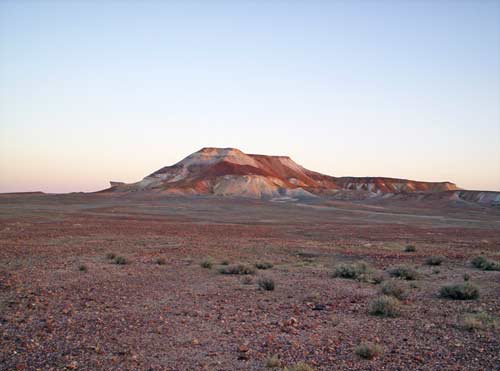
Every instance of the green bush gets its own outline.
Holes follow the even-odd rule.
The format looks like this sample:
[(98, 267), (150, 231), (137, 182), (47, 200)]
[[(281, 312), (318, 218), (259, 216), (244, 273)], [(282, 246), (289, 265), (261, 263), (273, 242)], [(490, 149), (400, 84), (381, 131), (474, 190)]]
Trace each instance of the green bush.
[(270, 356), (266, 358), (265, 364), (267, 368), (277, 368), (281, 367), (281, 362), (278, 356), (276, 355), (272, 356)]
[(374, 299), (370, 304), (369, 313), (373, 315), (385, 317), (396, 317), (399, 313), (399, 301), (393, 297), (384, 295)]
[(414, 252), (416, 251), (416, 247), (413, 245), (408, 245), (404, 248), (404, 252)]
[(315, 371), (315, 369), (304, 362), (299, 362), (289, 367), (287, 367), (283, 368), (283, 371)]
[(390, 269), (389, 270), (389, 274), (393, 277), (395, 277), (406, 280), (414, 280), (418, 278), (418, 274), (413, 268), (406, 266), (397, 266)]
[(109, 253), (107, 253), (106, 256), (107, 259), (112, 260), (116, 257), (116, 254), (111, 252)]
[(336, 278), (337, 277), (348, 279), (366, 280), (368, 276), (372, 270), (366, 263), (362, 262), (351, 264), (340, 264), (335, 267), (332, 276)]
[(383, 272), (379, 271), (372, 273), (370, 277), (370, 281), (375, 284), (379, 284), (383, 282), (385, 280), (385, 276)]
[(364, 359), (368, 359), (370, 360), (379, 355), (382, 351), (380, 346), (376, 344), (372, 343), (364, 342), (356, 347), (355, 350), (355, 354)]
[(120, 256), (116, 256), (114, 259), (114, 263), (118, 265), (123, 265), (128, 264), (128, 260), (124, 257)]
[(262, 277), (264, 278), (260, 278), (257, 283), (260, 289), (268, 291), (272, 291), (275, 289), (275, 285), (274, 281), (270, 278), (268, 278)]
[(255, 264), (255, 266), (257, 269), (264, 270), (269, 269), (273, 267), (273, 264), (269, 262), (259, 262)]
[(441, 265), (444, 260), (444, 257), (440, 256), (431, 256), (426, 259), (425, 264), (431, 266), (437, 266)]
[(466, 282), (466, 283), (447, 285), (443, 286), (440, 290), (440, 297), (456, 300), (473, 300), (479, 298), (479, 289), (471, 283)]
[(405, 291), (405, 287), (399, 282), (392, 281), (388, 281), (384, 283), (383, 283), (380, 290), (383, 295), (395, 297), (396, 299), (403, 300), (407, 295)]
[(483, 330), (489, 327), (498, 328), (498, 322), (496, 318), (492, 316), (485, 312), (480, 312), (478, 313), (469, 314), (463, 317), (461, 324), (461, 327), (469, 331)]
[(477, 268), (486, 271), (499, 271), (500, 269), (500, 262), (493, 261), (486, 258), (482, 256), (477, 256), (471, 260), (472, 265)]
[(213, 265), (213, 262), (211, 258), (206, 258), (200, 262), (200, 265), (202, 268), (211, 269)]
[(219, 268), (219, 274), (238, 275), (243, 275), (254, 274), (255, 272), (255, 268), (249, 265), (245, 264), (235, 264), (233, 265), (223, 266)]
[(88, 268), (87, 270), (87, 266), (86, 266), (82, 264), (83, 265), (81, 265), (78, 267), (79, 271), (83, 272), (87, 272)]

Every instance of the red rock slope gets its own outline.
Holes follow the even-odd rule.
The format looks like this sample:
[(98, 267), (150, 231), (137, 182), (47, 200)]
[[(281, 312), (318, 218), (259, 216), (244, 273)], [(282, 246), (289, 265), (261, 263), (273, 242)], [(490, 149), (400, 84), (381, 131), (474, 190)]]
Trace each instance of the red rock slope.
[(437, 192), (455, 190), (459, 189), (451, 182), (432, 183), (390, 178), (372, 177), (333, 177), (308, 170), (297, 164), (287, 156), (272, 156), (248, 154), (233, 148), (204, 148), (190, 155), (174, 165), (165, 167), (147, 176), (137, 183), (127, 184), (113, 182), (112, 187), (105, 191), (126, 192), (145, 192), (189, 194), (211, 194), (225, 196), (237, 196), (253, 198), (265, 198), (288, 197), (294, 198), (313, 197), (320, 194), (327, 195), (346, 190), (362, 192), (368, 195), (378, 195), (390, 193)]

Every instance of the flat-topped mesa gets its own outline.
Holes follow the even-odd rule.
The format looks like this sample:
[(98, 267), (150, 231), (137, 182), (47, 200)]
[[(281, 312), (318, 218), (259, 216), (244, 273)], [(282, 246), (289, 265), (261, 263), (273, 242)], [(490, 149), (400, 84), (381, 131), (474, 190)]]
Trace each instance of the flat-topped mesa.
[(225, 195), (258, 198), (289, 197), (315, 197), (315, 195), (334, 195), (337, 191), (365, 192), (367, 197), (390, 193), (420, 193), (439, 192), (459, 189), (451, 182), (426, 182), (380, 177), (334, 177), (309, 170), (296, 163), (288, 156), (272, 156), (257, 154), (247, 154), (236, 148), (204, 147), (173, 165), (164, 167), (147, 176), (137, 183), (125, 184), (113, 183), (111, 190), (124, 192), (135, 191), (145, 191), (161, 193), (190, 194), (206, 194)]

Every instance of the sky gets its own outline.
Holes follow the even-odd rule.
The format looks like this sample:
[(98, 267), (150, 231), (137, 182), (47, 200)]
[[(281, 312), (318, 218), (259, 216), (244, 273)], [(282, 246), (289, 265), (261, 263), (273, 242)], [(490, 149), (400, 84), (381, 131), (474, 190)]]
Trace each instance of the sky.
[(110, 180), (133, 182), (164, 166), (172, 164), (203, 147), (236, 147), (247, 153), (287, 155), (306, 168), (335, 176), (386, 176), (431, 181), (452, 181), (462, 188), (500, 191), (500, 0), (378, 1), (276, 1), (94, 1), (14, 1), (0, 0), (0, 192), (29, 191), (62, 192), (99, 190), (107, 187)]

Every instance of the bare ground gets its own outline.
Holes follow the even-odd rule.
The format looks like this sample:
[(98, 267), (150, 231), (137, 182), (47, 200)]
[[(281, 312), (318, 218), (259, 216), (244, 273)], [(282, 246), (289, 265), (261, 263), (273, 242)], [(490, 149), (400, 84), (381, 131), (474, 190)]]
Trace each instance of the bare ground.
[[(486, 313), (494, 320), (500, 317), (500, 272), (473, 269), (469, 259), (480, 254), (492, 259), (500, 260), (500, 211), (463, 204), (453, 205), (422, 203), (359, 203), (335, 201), (293, 204), (208, 198), (125, 199), (106, 196), (73, 194), (69, 195), (0, 195), (0, 370), (267, 370), (266, 359), (276, 354), (284, 368), (302, 361), (319, 370), (500, 370), (500, 327), (492, 325), (472, 331), (463, 328), (463, 317), (471, 313)], [(405, 263), (420, 272), (417, 280), (403, 282), (409, 296), (400, 303), (402, 313), (394, 319), (369, 315), (369, 302), (379, 295), (380, 285), (329, 276), (335, 265), (363, 260), (389, 277), (386, 269)], [(461, 282), (465, 273), (480, 290), (479, 300), (456, 301), (439, 298), (438, 291), (443, 284)], [(221, 262), (240, 263), (272, 262), (273, 269), (258, 270), (249, 283), (240, 276), (218, 274), (217, 267)], [(382, 353), (370, 361), (355, 355), (354, 348), (365, 340), (380, 345)], [(259, 290), (256, 282), (260, 276), (272, 278), (277, 286), (274, 291)], [(433, 267), (423, 264), (427, 256), (444, 255), (443, 265)], [(116, 265), (105, 255), (111, 252), (127, 258), (127, 265)], [(210, 269), (202, 268), (199, 263), (210, 256), (215, 265)], [(416, 252), (402, 252), (408, 243), (416, 246)], [(157, 258), (165, 259), (165, 265), (156, 264)]]

